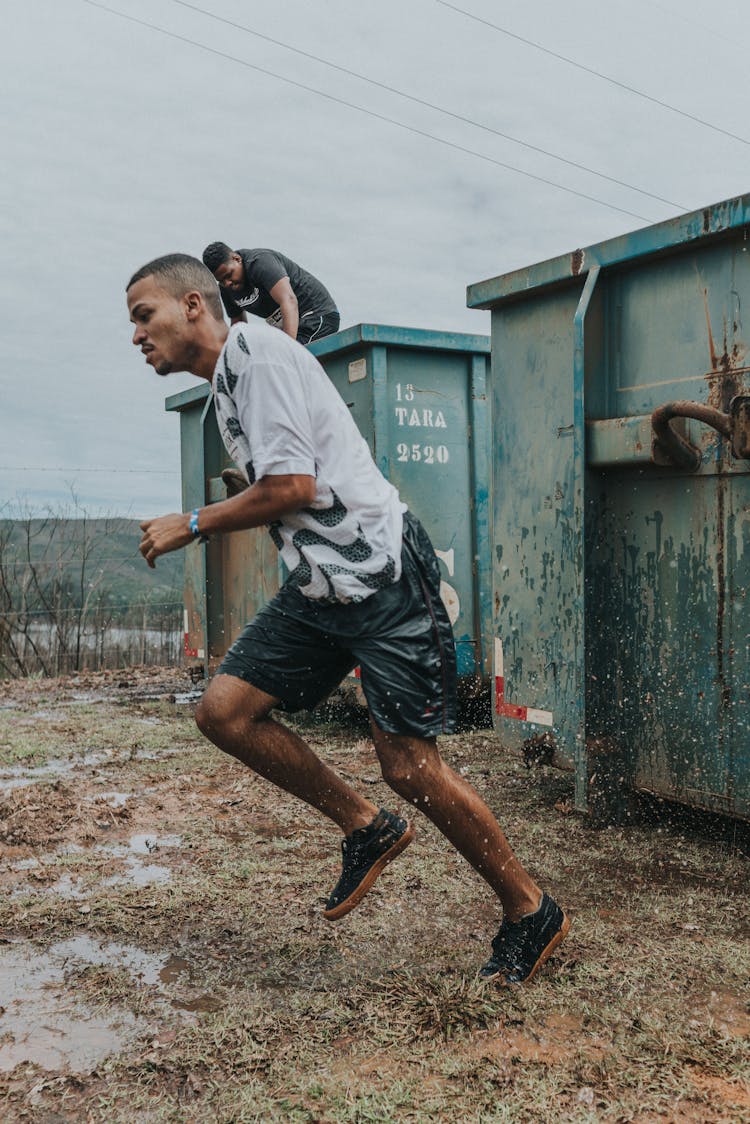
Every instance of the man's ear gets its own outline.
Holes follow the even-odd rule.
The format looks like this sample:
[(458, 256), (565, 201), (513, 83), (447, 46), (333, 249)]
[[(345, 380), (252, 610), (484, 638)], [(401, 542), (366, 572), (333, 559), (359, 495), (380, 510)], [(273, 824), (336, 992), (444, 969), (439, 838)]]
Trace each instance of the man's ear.
[(201, 313), (204, 307), (204, 301), (202, 296), (197, 290), (186, 293), (183, 299), (186, 311), (186, 316), (189, 321), (194, 321)]

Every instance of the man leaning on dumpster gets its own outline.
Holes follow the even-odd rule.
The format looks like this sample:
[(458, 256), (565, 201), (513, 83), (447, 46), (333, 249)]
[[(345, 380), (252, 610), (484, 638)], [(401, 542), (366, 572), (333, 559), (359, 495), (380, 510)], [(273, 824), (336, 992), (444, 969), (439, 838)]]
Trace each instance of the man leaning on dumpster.
[(336, 332), (340, 324), (339, 312), (328, 290), (316, 277), (280, 252), (269, 249), (248, 249), (232, 250), (225, 242), (213, 242), (202, 253), (203, 262), (213, 274), (221, 288), (221, 299), (232, 325), (247, 321), (247, 313), (264, 318), (304, 345)]
[(142, 522), (141, 552), (151, 568), (159, 556), (206, 537), (267, 525), (290, 575), (282, 588), (235, 640), (197, 708), (196, 722), (206, 737), (272, 783), (318, 809), (342, 830), (342, 869), (322, 916), (336, 921), (358, 906), (386, 865), (411, 843), (416, 832), (411, 821), (370, 802), (328, 767), (299, 735), (271, 716), (276, 709), (291, 711), (315, 707), (358, 664), (368, 706), (374, 744), (385, 781), (401, 798), (425, 814), (493, 889), (502, 904), (503, 919), (479, 978), (512, 985), (532, 978), (569, 931), (569, 918), (521, 866), (489, 808), (471, 786), (440, 759), (435, 737), (455, 729), (455, 653), (450, 623), (440, 598), (438, 564), (427, 534), (377, 468), (344, 403), (316, 359), (291, 338), (256, 319), (227, 328), (214, 276), (198, 259), (174, 253), (143, 265), (126, 285), (134, 342), (159, 376), (186, 370), (211, 383), (218, 422), (228, 453), (247, 475), (250, 486), (238, 495), (188, 513), (172, 514)]

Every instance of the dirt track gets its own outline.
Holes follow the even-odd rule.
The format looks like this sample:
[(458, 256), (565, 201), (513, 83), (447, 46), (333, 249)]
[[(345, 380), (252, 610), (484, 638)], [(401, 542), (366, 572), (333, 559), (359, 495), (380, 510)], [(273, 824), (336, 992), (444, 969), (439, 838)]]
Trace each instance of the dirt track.
[[(473, 978), (499, 920), (489, 891), (423, 819), (417, 841), (387, 872), (359, 910), (335, 926), (321, 919), (321, 906), (338, 873), (338, 839), (328, 824), (205, 744), (192, 723), (189, 681), (178, 671), (146, 670), (4, 685), (0, 705), (0, 1117), (4, 1121), (554, 1121), (750, 1121), (750, 917), (747, 857), (729, 836), (663, 823), (596, 832), (570, 810), (571, 779), (548, 768), (528, 772), (485, 730), (442, 740), (443, 753), (487, 796), (524, 860), (574, 917), (571, 935), (537, 982), (522, 991), (483, 990)], [(318, 724), (305, 731), (325, 758), (380, 803), (395, 803), (379, 778), (371, 747), (362, 733)]]

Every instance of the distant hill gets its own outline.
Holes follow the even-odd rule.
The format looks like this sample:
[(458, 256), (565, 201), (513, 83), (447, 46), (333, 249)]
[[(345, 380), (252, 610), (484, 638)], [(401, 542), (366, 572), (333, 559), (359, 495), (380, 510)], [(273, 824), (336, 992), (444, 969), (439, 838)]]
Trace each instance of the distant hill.
[(12, 585), (29, 580), (32, 572), (43, 585), (55, 581), (63, 583), (72, 596), (83, 589), (84, 596), (95, 589), (97, 596), (105, 595), (108, 603), (124, 607), (135, 604), (182, 601), (184, 552), (178, 551), (158, 559), (154, 570), (148, 567), (138, 550), (141, 534), (138, 520), (118, 518), (65, 519), (40, 518), (19, 520), (0, 520), (0, 563), (13, 578)]

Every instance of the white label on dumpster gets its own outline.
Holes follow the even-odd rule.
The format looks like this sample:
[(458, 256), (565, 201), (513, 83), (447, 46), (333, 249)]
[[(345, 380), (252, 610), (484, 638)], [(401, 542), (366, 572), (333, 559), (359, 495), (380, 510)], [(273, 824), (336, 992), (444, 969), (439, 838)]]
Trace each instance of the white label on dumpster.
[[(439, 592), (447, 611), (451, 625), (455, 625), (460, 615), (461, 610), (459, 594), (451, 584), (441, 580)], [(454, 577), (455, 565), (455, 556), (454, 549), (452, 548), (448, 551), (435, 550), (435, 554), (445, 565), (450, 577)]]
[(366, 379), (366, 358), (360, 358), (349, 363), (348, 368), (348, 381), (352, 383)]
[(451, 625), (455, 625), (460, 615), (460, 600), (457, 592), (453, 586), (446, 582), (441, 580), (439, 590), (440, 596), (446, 609)]

